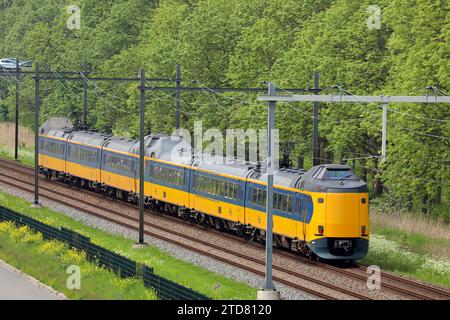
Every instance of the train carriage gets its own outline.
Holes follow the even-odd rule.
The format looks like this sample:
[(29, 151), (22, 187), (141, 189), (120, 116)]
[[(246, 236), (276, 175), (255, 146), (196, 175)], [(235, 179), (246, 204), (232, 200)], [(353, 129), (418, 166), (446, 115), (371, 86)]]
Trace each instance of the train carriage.
[(312, 197), (315, 208), (314, 210), (315, 222), (307, 231), (308, 245), (313, 252), (324, 259), (344, 259), (355, 260), (363, 257), (368, 253), (369, 237), (369, 224), (368, 191), (367, 184), (352, 172), (350, 168), (344, 165), (329, 164), (314, 167), (304, 174), (299, 185), (301, 191), (309, 193)]
[(39, 145), (40, 146), (39, 161), (40, 165), (45, 168), (51, 168), (52, 171), (46, 171), (47, 176), (55, 172), (62, 172), (62, 173), (66, 171), (66, 154), (67, 142), (66, 144), (67, 135), (64, 131), (58, 130), (51, 130), (46, 132), (46, 134), (40, 136)]
[[(309, 199), (307, 195), (302, 194), (293, 186), (302, 178), (303, 171), (291, 169), (282, 169), (274, 172), (273, 216), (273, 230), (275, 234), (275, 238), (278, 244), (289, 249), (299, 249), (295, 246), (299, 240), (306, 241), (305, 237), (306, 225), (309, 224), (312, 216), (313, 208), (307, 201)], [(266, 198), (267, 174), (266, 174), (257, 169), (255, 178), (248, 181), (248, 192), (246, 207), (246, 215), (251, 226), (264, 231), (266, 227)]]
[(248, 172), (248, 166), (241, 164), (227, 164), (223, 157), (206, 156), (208, 155), (198, 155), (192, 166), (191, 179), (191, 189), (190, 196), (193, 209), (199, 212), (204, 213), (216, 218), (221, 219), (227, 229), (242, 231), (242, 227), (247, 225), (245, 214), (245, 185)]
[(115, 137), (111, 137), (105, 141), (102, 147), (101, 158), (101, 183), (109, 188), (109, 193), (114, 193), (120, 198), (125, 198), (125, 195), (134, 194), (138, 191), (137, 185), (138, 171), (138, 155), (133, 154), (138, 141), (125, 138)]
[[(190, 186), (190, 175), (191, 155), (190, 153), (183, 157), (183, 152), (191, 147), (181, 140), (174, 140), (172, 137), (163, 135), (154, 135), (147, 137), (146, 145), (145, 170), (145, 179), (144, 192), (149, 201), (158, 201), (158, 205), (164, 204), (168, 204), (167, 209), (173, 213), (177, 213), (185, 208), (190, 208), (189, 190)], [(181, 157), (179, 155), (181, 149)], [(179, 156), (174, 156), (174, 153)]]
[(74, 132), (67, 135), (66, 146), (67, 144), (66, 165), (66, 171), (73, 178), (79, 179), (85, 183), (93, 185), (99, 183), (101, 180), (101, 168), (100, 163), (102, 146), (107, 136), (91, 132)]

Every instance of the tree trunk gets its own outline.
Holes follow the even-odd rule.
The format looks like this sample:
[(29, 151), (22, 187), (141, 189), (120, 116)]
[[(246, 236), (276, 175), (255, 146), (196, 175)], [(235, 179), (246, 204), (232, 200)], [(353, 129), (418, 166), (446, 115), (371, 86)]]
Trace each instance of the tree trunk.
[(325, 146), (325, 145), (324, 141), (320, 141), (319, 146), (320, 144), (319, 157), (319, 163), (322, 164), (326, 163)]
[(442, 188), (440, 187), (438, 187), (438, 190), (437, 190), (435, 195), (433, 199), (433, 204), (438, 205), (442, 204), (441, 203)]
[(377, 171), (375, 175), (374, 176), (374, 192), (375, 196), (379, 196), (383, 194), (383, 185), (381, 179), (381, 175), (382, 173), (380, 169), (378, 169), (378, 158), (375, 158), (374, 161), (375, 168), (377, 168)]
[(367, 170), (364, 166), (362, 169), (362, 178), (367, 184)]
[(412, 212), (414, 208), (413, 207), (413, 197), (412, 195), (408, 195), (407, 200), (407, 210), (410, 212)]
[(327, 152), (327, 163), (331, 164), (334, 163), (334, 155), (332, 151), (328, 151), (330, 152)]
[(425, 214), (428, 212), (428, 198), (429, 200), (428, 194), (425, 194), (422, 198), (422, 203), (421, 212)]
[(297, 159), (297, 168), (299, 169), (303, 169), (304, 167), (304, 156), (300, 155), (299, 155)]

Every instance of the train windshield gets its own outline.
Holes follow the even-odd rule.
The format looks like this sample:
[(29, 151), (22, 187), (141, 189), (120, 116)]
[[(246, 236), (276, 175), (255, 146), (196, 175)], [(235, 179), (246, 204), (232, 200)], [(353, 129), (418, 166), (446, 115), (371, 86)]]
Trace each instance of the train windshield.
[(353, 175), (350, 169), (345, 169), (347, 168), (341, 169), (337, 169), (327, 168), (327, 169), (324, 175), (323, 176), (324, 179), (344, 179), (349, 178)]

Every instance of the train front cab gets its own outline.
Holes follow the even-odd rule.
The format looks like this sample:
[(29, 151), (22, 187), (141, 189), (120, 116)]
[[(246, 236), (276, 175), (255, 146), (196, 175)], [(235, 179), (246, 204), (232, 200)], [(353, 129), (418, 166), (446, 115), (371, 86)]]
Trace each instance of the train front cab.
[(367, 185), (352, 173), (347, 166), (327, 165), (321, 175), (317, 176), (314, 192), (310, 193), (312, 197), (314, 205), (314, 210), (313, 219), (310, 224), (307, 232), (308, 246), (316, 255), (323, 259), (338, 260), (357, 260), (362, 258), (368, 253), (369, 239), (369, 217)]

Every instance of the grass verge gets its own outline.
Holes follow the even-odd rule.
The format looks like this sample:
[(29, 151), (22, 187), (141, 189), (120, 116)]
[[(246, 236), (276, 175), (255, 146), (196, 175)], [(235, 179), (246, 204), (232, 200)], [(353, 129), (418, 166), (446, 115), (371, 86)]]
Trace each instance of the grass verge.
[[(19, 126), (19, 159), (25, 164), (30, 166), (34, 166), (34, 132), (30, 129), (23, 126)], [(15, 124), (11, 122), (0, 122), (0, 157), (10, 160), (14, 160), (14, 149)]]
[(428, 255), (440, 259), (450, 260), (450, 239), (437, 237), (434, 235), (430, 236), (430, 233), (423, 233), (415, 231), (413, 232), (409, 231), (393, 226), (376, 223), (372, 223), (372, 229), (373, 233), (384, 236), (385, 238), (398, 243), (401, 247), (405, 248), (414, 253), (421, 255)]
[[(442, 226), (432, 225), (410, 228), (416, 223), (410, 220), (409, 224), (395, 224), (392, 217), (387, 219), (378, 217), (376, 212), (371, 215), (372, 227), (372, 233), (370, 241), (369, 254), (363, 259), (360, 262), (366, 265), (378, 265), (382, 269), (446, 287), (450, 289), (450, 239), (448, 239), (444, 228), (442, 233), (435, 233), (431, 236), (424, 230), (438, 230)], [(432, 224), (437, 222), (429, 221), (428, 223)], [(408, 217), (412, 220), (415, 217)]]
[(0, 205), (16, 211), (53, 226), (64, 227), (72, 230), (91, 238), (94, 243), (139, 262), (144, 263), (154, 268), (155, 273), (199, 292), (208, 296), (214, 299), (254, 299), (256, 296), (256, 289), (244, 284), (230, 279), (202, 268), (175, 258), (166, 253), (161, 251), (154, 247), (150, 246), (144, 249), (132, 249), (133, 241), (119, 236), (112, 235), (106, 232), (88, 226), (65, 215), (46, 208), (38, 209), (30, 209), (30, 203), (22, 199), (0, 192)]
[[(19, 148), (19, 156), (20, 162), (27, 166), (34, 167), (34, 150), (30, 148)], [(14, 150), (15, 149), (2, 146), (0, 146), (0, 158), (2, 158), (8, 160), (14, 160)]]
[[(69, 299), (100, 299), (104, 300), (117, 299), (123, 300), (138, 299), (153, 300), (157, 299), (156, 294), (151, 290), (145, 287), (141, 279), (123, 279), (111, 272), (88, 262), (85, 253), (77, 251), (60, 242), (43, 240), (42, 234), (34, 232), (25, 226), (19, 227), (10, 222), (1, 222), (0, 227), (0, 259), (28, 274), (58, 291), (64, 293)], [(68, 290), (67, 283), (70, 274), (66, 273), (67, 268), (73, 265), (80, 267), (80, 289)]]

